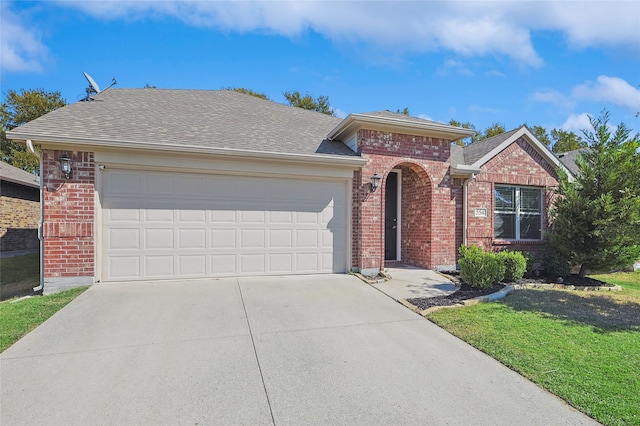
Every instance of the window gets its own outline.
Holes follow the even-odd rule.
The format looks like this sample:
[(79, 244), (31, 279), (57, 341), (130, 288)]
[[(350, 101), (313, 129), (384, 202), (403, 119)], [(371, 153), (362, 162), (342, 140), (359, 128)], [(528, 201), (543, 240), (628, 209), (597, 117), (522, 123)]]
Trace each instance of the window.
[(542, 239), (542, 190), (538, 188), (510, 186), (501, 186), (495, 185), (495, 194), (494, 229), (494, 237), (498, 239), (523, 240), (538, 240)]

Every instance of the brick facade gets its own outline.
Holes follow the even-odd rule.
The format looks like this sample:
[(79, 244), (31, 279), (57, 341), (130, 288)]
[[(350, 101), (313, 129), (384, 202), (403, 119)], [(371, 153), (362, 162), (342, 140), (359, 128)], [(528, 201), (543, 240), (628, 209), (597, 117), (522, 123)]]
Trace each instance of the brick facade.
[(39, 249), (39, 243), (37, 231), (40, 215), (40, 200), (39, 189), (6, 181), (0, 181), (0, 252), (21, 250), (36, 251)]
[[(526, 186), (544, 188), (543, 207), (543, 213), (547, 213), (552, 188), (558, 186), (558, 177), (555, 170), (531, 145), (521, 138), (512, 144), (499, 154), (481, 167), (481, 172), (468, 186), (468, 244), (474, 244), (490, 251), (499, 251), (504, 249), (526, 251), (531, 253), (536, 260), (541, 260), (546, 242), (526, 241), (522, 242), (494, 240), (494, 185), (499, 184)], [(487, 217), (474, 217), (475, 208), (487, 209)], [(548, 216), (543, 221), (543, 231), (548, 224)]]
[[(352, 268), (360, 270), (384, 269), (385, 213), (385, 180), (394, 168), (402, 172), (401, 199), (401, 262), (415, 266), (440, 269), (455, 267), (458, 255), (457, 249), (463, 242), (463, 179), (453, 179), (450, 175), (450, 140), (360, 129), (357, 136), (358, 146), (362, 156), (369, 161), (362, 171), (354, 173), (353, 202), (353, 245)], [(481, 172), (468, 185), (468, 222), (467, 243), (478, 245), (488, 250), (497, 251), (505, 249), (528, 251), (537, 259), (541, 259), (545, 241), (531, 242), (497, 241), (493, 239), (494, 184), (505, 184), (545, 188), (543, 212), (547, 212), (552, 187), (558, 186), (558, 178), (554, 168), (522, 137), (481, 167)], [(370, 194), (370, 178), (375, 172), (383, 178), (379, 190)], [(487, 209), (487, 217), (474, 217), (475, 208)]]
[[(95, 277), (95, 178), (94, 155), (89, 152), (78, 152), (43, 150), (44, 217), (43, 230), (45, 258), (44, 263), (44, 278), (71, 277)], [(59, 158), (65, 152), (72, 160), (73, 175), (67, 180), (60, 170)]]
[[(354, 173), (353, 202), (353, 236), (354, 245), (352, 267), (359, 270), (384, 269), (384, 206), (386, 177), (394, 169), (400, 169), (402, 173), (401, 218), (401, 261), (418, 266), (432, 268), (455, 264), (456, 243), (460, 240), (456, 235), (456, 212), (461, 206), (461, 188), (453, 187), (453, 182), (449, 175), (450, 141), (443, 139), (362, 129), (357, 134), (358, 149), (368, 162), (362, 171)], [(370, 193), (370, 178), (375, 173), (383, 178), (377, 192)]]

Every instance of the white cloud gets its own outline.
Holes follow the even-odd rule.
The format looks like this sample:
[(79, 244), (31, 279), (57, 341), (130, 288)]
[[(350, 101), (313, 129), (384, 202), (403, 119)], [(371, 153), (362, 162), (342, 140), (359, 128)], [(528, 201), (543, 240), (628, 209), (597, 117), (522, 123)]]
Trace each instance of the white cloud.
[(589, 114), (585, 113), (579, 114), (571, 114), (565, 121), (561, 126), (562, 129), (568, 131), (572, 131), (577, 134), (581, 134), (581, 130), (586, 129), (590, 129), (591, 125), (589, 119)]
[(556, 1), (534, 2), (508, 1), (397, 2), (257, 1), (200, 1), (62, 0), (57, 0), (61, 6), (77, 8), (92, 16), (104, 19), (153, 19), (159, 17), (173, 17), (189, 25), (241, 32), (257, 31), (289, 37), (296, 37), (308, 30), (313, 30), (337, 43), (364, 43), (393, 53), (410, 52), (449, 51), (464, 57), (474, 57), (490, 55), (506, 56), (519, 63), (537, 68), (545, 63), (533, 46), (530, 33), (537, 31), (562, 32), (569, 45), (580, 48), (607, 45), (640, 45), (638, 30), (640, 26), (640, 1)]
[(41, 42), (37, 33), (33, 30), (9, 9), (8, 3), (3, 1), (0, 5), (0, 66), (2, 71), (25, 72), (40, 72), (43, 68), (42, 62), (48, 57), (48, 50), (45, 45)]
[(558, 91), (554, 90), (540, 90), (542, 91), (535, 92), (531, 95), (531, 99), (535, 101), (551, 103), (559, 107), (571, 107), (575, 104), (570, 98)]
[(461, 61), (449, 59), (450, 60), (446, 60), (442, 66), (438, 68), (437, 73), (444, 76), (448, 75), (452, 73), (459, 75), (468, 76), (473, 76), (473, 72)]
[(419, 114), (417, 117), (425, 120), (434, 121), (429, 115), (425, 114)]
[(640, 109), (640, 90), (632, 86), (624, 80), (620, 78), (601, 75), (594, 81), (588, 81), (575, 87), (572, 91), (572, 96), (578, 99), (601, 102), (606, 102), (636, 110)]

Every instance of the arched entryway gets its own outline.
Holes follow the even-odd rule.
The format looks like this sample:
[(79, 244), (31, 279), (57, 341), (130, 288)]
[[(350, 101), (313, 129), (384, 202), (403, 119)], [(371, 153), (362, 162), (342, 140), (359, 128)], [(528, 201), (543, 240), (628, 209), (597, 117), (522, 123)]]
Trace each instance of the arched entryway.
[(385, 176), (384, 189), (384, 255), (386, 264), (400, 263), (423, 267), (431, 267), (431, 239), (432, 235), (431, 222), (432, 187), (430, 178), (421, 165), (406, 162), (395, 165)]

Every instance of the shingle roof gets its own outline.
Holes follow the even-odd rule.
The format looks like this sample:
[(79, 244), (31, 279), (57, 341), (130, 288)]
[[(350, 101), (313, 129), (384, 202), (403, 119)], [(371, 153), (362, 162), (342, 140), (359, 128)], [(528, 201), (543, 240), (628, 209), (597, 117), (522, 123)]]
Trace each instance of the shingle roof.
[(324, 141), (328, 133), (340, 122), (340, 118), (285, 105), (228, 90), (212, 91), (192, 90), (136, 89), (117, 89), (113, 88), (94, 96), (94, 101), (71, 104), (50, 113), (9, 132), (10, 137), (47, 141), (47, 137), (67, 138), (71, 140), (108, 141), (124, 142), (133, 148), (138, 142), (157, 146), (211, 148), (297, 154), (358, 156), (342, 143)]
[(576, 150), (570, 151), (563, 153), (557, 154), (557, 156), (567, 169), (569, 169), (572, 174), (577, 176), (579, 174), (579, 170), (576, 161), (577, 156), (589, 148), (581, 148)]
[(0, 162), (0, 180), (19, 184), (30, 187), (39, 188), (40, 184), (39, 181), (39, 177), (1, 161)]
[(472, 143), (464, 148), (464, 154), (465, 164), (469, 165), (474, 163), (490, 152), (521, 129), (518, 128), (495, 136)]

